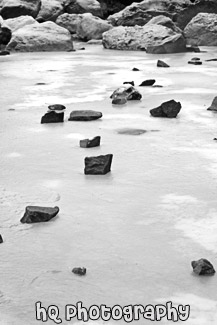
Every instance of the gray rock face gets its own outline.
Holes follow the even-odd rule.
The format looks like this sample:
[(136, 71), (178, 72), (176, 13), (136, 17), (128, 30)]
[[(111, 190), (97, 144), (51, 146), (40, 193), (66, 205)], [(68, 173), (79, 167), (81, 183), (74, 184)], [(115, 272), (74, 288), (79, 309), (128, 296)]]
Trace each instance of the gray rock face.
[(14, 18), (11, 18), (4, 21), (4, 23), (12, 32), (13, 33), (17, 30), (27, 25), (35, 24), (39, 24), (38, 23), (32, 16), (29, 16), (25, 15), (27, 16), (22, 16)]
[(100, 146), (100, 142), (101, 138), (100, 136), (97, 136), (91, 139), (88, 139), (80, 140), (80, 147), (85, 148), (90, 148)]
[(115, 104), (117, 100), (124, 99), (121, 103), (122, 104), (124, 104), (126, 99), (126, 101), (131, 100), (139, 100), (143, 97), (142, 96), (133, 86), (124, 86), (115, 90), (110, 97), (112, 99), (113, 99), (112, 103)]
[(181, 109), (181, 105), (180, 102), (176, 102), (175, 100), (171, 100), (163, 103), (158, 107), (151, 110), (150, 109), (150, 114), (154, 117), (161, 117), (174, 118), (177, 116)]
[(108, 49), (129, 50), (146, 50), (147, 53), (161, 54), (165, 53), (169, 53), (186, 52), (186, 42), (182, 34), (176, 33), (172, 29), (159, 25), (155, 25), (151, 24), (142, 27), (138, 26), (132, 27), (126, 27), (120, 26), (112, 29), (108, 31), (103, 34), (103, 46)]
[(192, 19), (186, 27), (184, 31), (184, 33), (188, 43), (192, 45), (209, 46), (216, 46), (217, 44), (217, 14), (199, 13), (197, 16)]
[(94, 157), (86, 157), (85, 160), (85, 167), (84, 171), (85, 175), (104, 175), (111, 171), (111, 165), (113, 156), (112, 154), (108, 154), (106, 155), (102, 155)]
[(69, 13), (70, 14), (76, 14), (91, 13), (95, 16), (97, 16), (101, 17), (102, 15), (102, 10), (100, 4), (97, 0), (66, 0), (65, 5), (65, 12)]
[(49, 207), (31, 206), (27, 206), (25, 212), (24, 216), (21, 218), (20, 222), (22, 223), (26, 223), (31, 224), (29, 223), (47, 222), (53, 218), (58, 214), (59, 210), (59, 208), (57, 207), (51, 208), (53, 207)]
[(213, 100), (211, 106), (206, 110), (213, 111), (217, 111), (217, 95)]
[(5, 19), (18, 17), (24, 15), (28, 15), (34, 17), (32, 18), (36, 18), (41, 6), (41, 1), (39, 0), (1, 0), (0, 7), (0, 15)]
[(55, 21), (59, 15), (63, 14), (64, 10), (64, 8), (62, 2), (63, 1), (55, 0), (41, 0), (41, 7), (39, 12), (37, 16), (37, 20), (42, 21), (44, 22), (49, 20), (51, 21)]
[(71, 39), (71, 35), (68, 30), (59, 26), (53, 22), (49, 21), (49, 22), (33, 24), (24, 26), (25, 27), (20, 28), (13, 33), (12, 38), (10, 42), (7, 47), (7, 49), (13, 51), (29, 52), (36, 51), (34, 52), (41, 51), (68, 51), (73, 49), (73, 44)]
[(215, 271), (215, 270), (212, 264), (206, 259), (203, 258), (197, 261), (192, 261), (191, 264), (193, 268), (193, 270), (196, 274), (201, 275), (214, 275)]
[(64, 122), (64, 113), (58, 113), (54, 111), (51, 111), (47, 113), (42, 117), (41, 122), (41, 124), (50, 123), (57, 123)]
[(72, 111), (70, 114), (69, 121), (89, 121), (96, 120), (102, 117), (102, 113), (97, 111), (89, 110), (80, 110), (76, 111)]
[(78, 14), (72, 14), (64, 13), (57, 18), (56, 23), (57, 24), (62, 27), (66, 28), (71, 34), (75, 34), (77, 30), (77, 27), (81, 20), (82, 16)]

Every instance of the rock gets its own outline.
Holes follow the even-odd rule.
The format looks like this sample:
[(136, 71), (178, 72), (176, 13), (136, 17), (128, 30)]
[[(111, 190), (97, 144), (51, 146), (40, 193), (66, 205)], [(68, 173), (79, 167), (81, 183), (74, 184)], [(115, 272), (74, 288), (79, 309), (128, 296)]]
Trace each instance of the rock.
[(41, 7), (36, 19), (40, 22), (50, 21), (54, 21), (58, 18), (57, 17), (64, 13), (64, 11), (63, 2), (62, 2), (58, 0), (41, 0)]
[(5, 19), (6, 19), (18, 17), (24, 15), (33, 16), (31, 17), (36, 18), (41, 6), (41, 0), (1, 0), (0, 8), (1, 6), (0, 15)]
[(212, 139), (216, 141), (217, 141), (217, 138)]
[(181, 109), (181, 105), (180, 102), (176, 102), (175, 100), (171, 100), (163, 103), (158, 107), (151, 110), (150, 109), (150, 114), (154, 117), (161, 117), (174, 118), (177, 116)]
[(7, 50), (16, 51), (26, 52), (41, 51), (67, 51), (73, 49), (73, 44), (71, 39), (71, 35), (68, 30), (59, 26), (53, 22), (49, 22), (33, 24), (25, 26), (19, 29), (14, 32), (11, 40), (7, 47)]
[(97, 136), (91, 139), (88, 139), (80, 140), (80, 147), (85, 148), (90, 148), (100, 146), (100, 142), (101, 138), (100, 136)]
[(191, 46), (187, 45), (186, 50), (187, 48), (187, 52), (191, 52), (200, 53), (201, 52), (199, 47), (197, 46), (193, 46), (189, 45)]
[(0, 56), (10, 55), (10, 52), (6, 50), (2, 50), (4, 51), (0, 51)]
[(187, 43), (192, 45), (211, 46), (216, 46), (217, 44), (217, 14), (199, 13), (197, 16), (192, 19), (186, 27), (184, 31), (185, 36), (187, 40)]
[(168, 64), (161, 60), (158, 60), (157, 63), (157, 67), (170, 67)]
[(32, 16), (19, 16), (21, 17), (12, 18), (5, 20), (5, 23), (7, 26), (11, 31), (13, 33), (17, 30), (27, 25), (35, 24), (39, 24), (38, 23)]
[(102, 45), (102, 40), (100, 39), (101, 40), (92, 39), (88, 41), (87, 44), (92, 45)]
[(154, 17), (145, 25), (148, 26), (146, 25), (154, 24), (161, 25), (173, 30), (174, 32), (178, 33), (182, 33), (182, 30), (176, 26), (174, 22), (173, 22), (171, 18), (170, 18), (166, 16), (161, 15)]
[(3, 243), (3, 239), (1, 234), (0, 237), (0, 244)]
[(160, 54), (169, 53), (186, 52), (186, 42), (182, 34), (174, 32), (174, 31), (166, 27), (160, 25), (156, 25), (150, 24), (150, 25), (130, 27), (125, 27), (121, 26), (113, 28), (103, 34), (103, 46), (108, 49), (127, 50), (146, 50), (147, 53)]
[(106, 155), (102, 155), (94, 157), (86, 157), (85, 160), (85, 167), (84, 171), (85, 175), (104, 175), (110, 172), (113, 155), (112, 154), (108, 154)]
[(127, 103), (127, 98), (125, 97), (115, 97), (114, 99), (113, 97), (112, 104), (117, 105), (123, 105)]
[(52, 111), (49, 112), (44, 115), (41, 120), (41, 124), (48, 123), (55, 123), (64, 122), (64, 113), (58, 113), (52, 110)]
[(217, 111), (217, 95), (213, 100), (211, 106), (206, 110), (213, 111)]
[(90, 13), (85, 13), (87, 14), (80, 15), (81, 19), (77, 26), (77, 32), (76, 30), (77, 35), (80, 39), (84, 41), (88, 41), (92, 39), (102, 39), (102, 34), (107, 31), (114, 27), (111, 25), (106, 21), (94, 16)]
[(82, 276), (86, 275), (86, 268), (82, 267), (83, 268), (79, 267), (76, 267), (72, 269), (72, 272), (75, 274)]
[(213, 58), (213, 59), (204, 60), (208, 62), (214, 61), (217, 61), (217, 58)]
[(77, 30), (77, 27), (80, 22), (82, 18), (82, 16), (77, 14), (72, 14), (64, 13), (57, 18), (56, 23), (57, 24), (67, 29), (71, 34), (75, 34)]
[(55, 208), (49, 207), (31, 206), (27, 206), (25, 212), (24, 216), (21, 218), (20, 222), (22, 223), (26, 223), (31, 224), (29, 223), (47, 222), (53, 218), (57, 215), (59, 211), (59, 207), (53, 207)]
[(69, 13), (70, 14), (77, 14), (90, 13), (96, 16), (102, 17), (102, 12), (100, 4), (97, 0), (66, 0), (65, 5), (65, 12)]
[(192, 261), (191, 264), (194, 272), (199, 275), (213, 275), (215, 272), (215, 270), (212, 264), (206, 259), (203, 258), (197, 261)]
[(198, 65), (202, 65), (202, 62), (201, 61), (190, 59), (192, 60), (188, 61), (188, 64)]
[(122, 129), (118, 130), (118, 134), (125, 135), (141, 135), (147, 132), (147, 130), (139, 129), (127, 128)]
[(123, 82), (123, 84), (131, 84), (132, 86), (136, 85), (134, 83), (134, 81), (131, 81), (127, 82)]
[(52, 104), (54, 105), (49, 105), (48, 108), (50, 111), (62, 111), (66, 109), (66, 107), (64, 105), (60, 104)]
[(75, 111), (72, 111), (70, 114), (69, 121), (89, 121), (96, 120), (102, 117), (103, 116), (101, 112), (90, 110), (79, 110)]
[(138, 86), (151, 86), (157, 81), (153, 79), (149, 79), (144, 81)]
[(133, 68), (132, 71), (139, 71), (141, 70), (137, 68)]
[(0, 25), (0, 48), (3, 44), (3, 47), (9, 43), (11, 39), (12, 35), (11, 31), (10, 29), (6, 27), (1, 27)]
[(127, 100), (139, 100), (143, 97), (142, 96), (133, 86), (124, 86), (115, 90), (110, 97), (113, 101), (112, 103), (114, 103), (114, 101), (116, 98), (120, 99), (121, 98), (125, 98)]

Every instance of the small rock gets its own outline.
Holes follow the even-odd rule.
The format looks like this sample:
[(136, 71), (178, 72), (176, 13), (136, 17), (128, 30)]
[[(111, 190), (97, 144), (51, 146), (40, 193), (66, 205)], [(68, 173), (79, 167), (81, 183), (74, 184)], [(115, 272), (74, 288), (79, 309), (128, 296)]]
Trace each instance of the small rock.
[(47, 83), (39, 82), (34, 85), (47, 85), (45, 84)]
[(132, 86), (136, 85), (134, 83), (134, 81), (131, 81), (127, 82), (123, 82), (123, 84), (131, 84)]
[(190, 60), (192, 61), (188, 61), (188, 64), (197, 65), (202, 65), (202, 62), (200, 61), (194, 60)]
[(102, 155), (94, 157), (86, 157), (85, 160), (85, 167), (84, 171), (85, 175), (104, 175), (110, 172), (113, 155), (112, 154), (108, 154), (106, 155)]
[(118, 88), (114, 91), (110, 97), (111, 99), (120, 98), (126, 98), (128, 100), (139, 100), (143, 97), (142, 96), (133, 86), (126, 87), (128, 86), (125, 86)]
[(62, 111), (66, 109), (66, 107), (64, 105), (60, 104), (52, 104), (54, 105), (49, 105), (48, 108), (50, 111)]
[(100, 142), (101, 138), (100, 136), (97, 136), (91, 139), (88, 139), (80, 140), (80, 147), (84, 148), (88, 148), (100, 146)]
[(210, 62), (213, 61), (217, 61), (217, 58), (213, 58), (215, 59), (210, 59), (204, 61)]
[(68, 120), (71, 121), (90, 121), (98, 119), (102, 117), (102, 113), (97, 111), (89, 110), (80, 110), (76, 111), (72, 111)]
[(188, 46), (186, 47), (187, 51), (187, 52), (191, 52), (200, 53), (201, 52), (199, 47), (197, 46)]
[(0, 237), (0, 244), (3, 243), (3, 239), (1, 234)]
[(117, 105), (122, 105), (127, 103), (127, 98), (125, 97), (115, 97), (114, 99), (113, 97), (112, 104)]
[(137, 68), (133, 68), (132, 71), (139, 71), (141, 70)]
[(192, 61), (200, 61), (200, 58), (196, 57), (195, 57), (190, 60)]
[(59, 207), (53, 207), (55, 208), (49, 207), (31, 206), (27, 206), (25, 212), (24, 216), (21, 218), (20, 222), (22, 223), (26, 223), (31, 224), (29, 223), (47, 222), (53, 218), (57, 215), (59, 211)]
[(80, 47), (82, 48), (78, 48), (77, 50), (85, 50), (85, 47)]
[(216, 141), (217, 141), (217, 138), (212, 139)]
[(196, 274), (201, 275), (213, 275), (215, 272), (215, 270), (212, 264), (206, 259), (203, 258), (197, 261), (192, 261), (191, 264), (193, 268), (193, 270)]
[(82, 276), (86, 275), (86, 268), (82, 267), (83, 268), (79, 267), (76, 267), (72, 269), (72, 272), (75, 274)]
[(164, 86), (160, 85), (153, 85), (153, 88), (162, 88)]
[(150, 80), (146, 80), (142, 82), (139, 86), (150, 86), (155, 85), (153, 84), (157, 81), (153, 79), (148, 79)]
[(10, 55), (10, 52), (6, 50), (2, 50), (4, 51), (0, 51), (0, 56)]
[(163, 61), (159, 60), (157, 62), (157, 67), (170, 67), (168, 64)]
[(217, 111), (217, 95), (213, 100), (211, 106), (206, 110), (213, 111)]
[(163, 103), (158, 107), (151, 110), (150, 109), (150, 114), (154, 117), (161, 117), (174, 118), (177, 116), (181, 109), (181, 105), (180, 102), (176, 102), (175, 100), (171, 100)]
[(44, 115), (41, 120), (41, 124), (48, 123), (55, 123), (64, 122), (64, 113), (58, 113), (54, 111), (50, 111)]

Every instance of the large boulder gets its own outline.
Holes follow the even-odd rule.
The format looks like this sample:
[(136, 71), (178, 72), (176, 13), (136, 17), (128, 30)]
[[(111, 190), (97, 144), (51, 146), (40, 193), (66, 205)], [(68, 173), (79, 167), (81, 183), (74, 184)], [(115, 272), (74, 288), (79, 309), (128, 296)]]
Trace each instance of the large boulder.
[(75, 34), (77, 30), (77, 27), (80, 22), (82, 18), (82, 16), (78, 14), (72, 14), (64, 13), (57, 18), (56, 23), (57, 24), (67, 29), (71, 34)]
[(122, 10), (127, 6), (131, 5), (132, 3), (137, 2), (137, 3), (143, 1), (141, 0), (105, 0), (97, 0), (100, 2), (103, 14), (104, 17), (108, 17), (108, 16), (118, 12)]
[(171, 29), (175, 32), (178, 33), (182, 33), (181, 29), (176, 26), (174, 22), (173, 22), (171, 18), (168, 17), (163, 15), (158, 15), (160, 16), (157, 16), (151, 19), (146, 25), (146, 26), (152, 24), (156, 25), (155, 24), (164, 26)]
[(194, 17), (186, 27), (184, 31), (184, 33), (188, 43), (192, 45), (209, 46), (216, 46), (217, 44), (217, 14), (200, 13), (195, 17)]
[(65, 12), (72, 14), (73, 13), (75, 14), (92, 13), (93, 15), (101, 17), (102, 16), (102, 12), (100, 4), (97, 0), (66, 0), (65, 7)]
[(39, 24), (38, 23), (32, 16), (19, 16), (21, 17), (11, 18), (4, 21), (5, 25), (7, 25), (7, 26), (12, 32), (13, 33), (17, 30), (27, 25), (35, 24)]
[(28, 15), (34, 17), (32, 18), (36, 18), (41, 6), (41, 0), (1, 0), (0, 3), (0, 14), (4, 19), (13, 18), (23, 15)]
[(186, 51), (186, 42), (182, 34), (174, 32), (173, 30), (164, 26), (151, 24), (141, 27), (142, 26), (126, 27), (120, 26), (112, 29), (108, 31), (103, 34), (103, 46), (108, 49), (129, 50), (145, 50), (149, 53), (163, 54), (164, 53), (173, 53), (182, 52)]
[(41, 24), (34, 24), (25, 26), (19, 29), (14, 32), (11, 40), (7, 47), (8, 50), (15, 51), (27, 52), (40, 51), (68, 51), (73, 49), (73, 44), (71, 39), (71, 35), (68, 30), (59, 26), (53, 22), (46, 22)]
[(92, 39), (102, 39), (102, 34), (107, 31), (114, 27), (107, 22), (108, 21), (103, 20), (98, 17), (94, 16), (89, 13), (85, 13), (87, 14), (80, 15), (81, 19), (77, 26), (77, 32), (76, 30), (77, 35), (80, 39), (84, 41), (88, 41)]
[(41, 8), (37, 16), (37, 20), (41, 22), (48, 21), (48, 20), (53, 21), (55, 21), (59, 15), (63, 14), (64, 10), (64, 9), (63, 5), (60, 0), (41, 0)]

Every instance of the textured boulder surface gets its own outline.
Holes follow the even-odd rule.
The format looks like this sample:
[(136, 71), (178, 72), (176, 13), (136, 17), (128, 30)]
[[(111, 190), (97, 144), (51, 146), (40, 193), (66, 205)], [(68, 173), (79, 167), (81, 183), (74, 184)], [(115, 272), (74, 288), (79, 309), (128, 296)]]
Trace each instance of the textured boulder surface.
[(33, 17), (34, 19), (37, 16), (41, 6), (41, 0), (1, 0), (0, 3), (0, 15), (5, 19), (18, 17), (24, 15), (28, 15)]
[(175, 32), (178, 33), (182, 33), (182, 31), (179, 27), (178, 28), (175, 24), (172, 20), (172, 19), (166, 16), (160, 15), (158, 16), (157, 16), (151, 19), (146, 25), (146, 26), (152, 24), (156, 25), (155, 24), (164, 26), (171, 29)]
[(35, 24), (39, 24), (38, 23), (32, 16), (28, 16), (26, 15), (24, 16), (17, 17), (15, 18), (11, 18), (4, 21), (4, 22), (12, 32), (12, 33), (21, 28), (27, 25)]
[(63, 1), (55, 0), (41, 0), (41, 7), (39, 12), (37, 16), (37, 20), (41, 21), (39, 22), (49, 21), (47, 20), (54, 21), (55, 21), (59, 15), (60, 15), (64, 12), (64, 8), (62, 2)]
[(31, 206), (27, 206), (23, 217), (21, 218), (20, 222), (23, 223), (31, 223), (46, 222), (50, 220), (55, 217), (58, 213), (59, 212), (59, 208), (57, 207), (51, 208), (53, 207), (49, 207)]
[(89, 110), (80, 110), (76, 111), (72, 111), (68, 120), (71, 121), (90, 121), (98, 119), (102, 117), (102, 113), (97, 111)]
[(101, 138), (100, 136), (97, 136), (91, 139), (88, 139), (80, 140), (80, 147), (85, 148), (90, 148), (100, 146), (100, 142)]
[(132, 86), (123, 86), (118, 88), (112, 93), (113, 94), (109, 97), (114, 100), (111, 102), (114, 104), (124, 104), (125, 102), (125, 101), (118, 103), (117, 100), (124, 99), (127, 101), (128, 100), (139, 100), (143, 97), (142, 96), (138, 90)]
[(86, 157), (85, 160), (85, 167), (84, 171), (85, 175), (104, 175), (111, 171), (111, 165), (113, 157), (113, 155), (112, 154), (108, 154), (106, 155), (102, 155), (94, 157)]
[(28, 25), (21, 28), (14, 32), (11, 40), (7, 47), (8, 50), (15, 51), (27, 52), (38, 51), (67, 51), (73, 49), (73, 44), (71, 39), (71, 35), (68, 30), (59, 26), (53, 22), (48, 22)]
[(161, 25), (155, 25), (151, 24), (141, 27), (142, 26), (128, 27), (120, 26), (112, 29), (108, 31), (103, 34), (103, 46), (108, 49), (129, 50), (145, 50), (149, 53), (159, 54), (168, 53), (173, 53), (182, 52), (186, 51), (186, 42), (182, 34), (175, 32), (171, 29)]
[(217, 95), (213, 100), (211, 105), (207, 110), (213, 111), (217, 111)]
[(41, 124), (48, 123), (55, 123), (64, 122), (64, 112), (60, 113), (58, 113), (53, 110), (49, 112), (48, 112), (43, 116), (41, 120)]
[(163, 103), (158, 107), (151, 110), (150, 109), (150, 114), (154, 117), (161, 117), (174, 118), (177, 116), (181, 109), (181, 105), (180, 102), (176, 102), (175, 100), (171, 100)]
[(199, 13), (197, 16), (192, 19), (186, 27), (184, 31), (184, 33), (188, 43), (192, 45), (209, 46), (216, 46), (217, 44), (217, 14)]
[(77, 27), (80, 22), (82, 18), (83, 17), (79, 14), (72, 14), (64, 13), (57, 18), (56, 23), (57, 24), (67, 29), (71, 34), (75, 34), (77, 30)]
[(193, 270), (196, 274), (201, 275), (213, 275), (215, 272), (215, 270), (212, 264), (206, 259), (203, 258), (197, 261), (192, 261), (191, 264), (193, 268)]
[(95, 16), (97, 16), (101, 17), (102, 15), (102, 10), (100, 4), (97, 0), (66, 0), (65, 5), (65, 12), (72, 14), (76, 14), (91, 13)]

